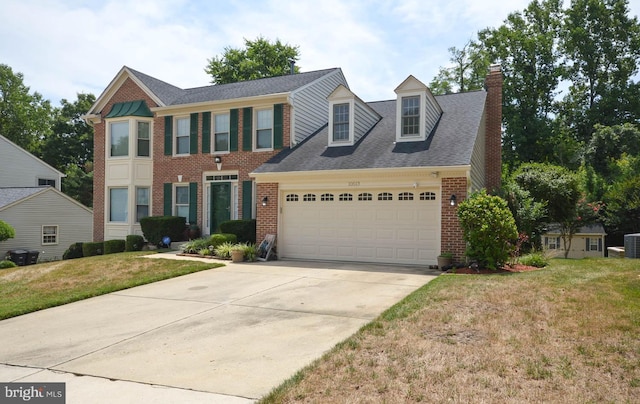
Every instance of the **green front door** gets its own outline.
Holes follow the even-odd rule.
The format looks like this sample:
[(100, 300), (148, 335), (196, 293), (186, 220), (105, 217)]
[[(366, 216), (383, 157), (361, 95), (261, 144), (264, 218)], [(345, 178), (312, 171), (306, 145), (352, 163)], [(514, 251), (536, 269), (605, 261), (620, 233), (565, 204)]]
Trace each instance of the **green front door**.
[(230, 220), (231, 216), (231, 183), (226, 182), (224, 183), (211, 183), (211, 199), (210, 197), (211, 205), (210, 207), (211, 211), (211, 218), (210, 229), (212, 233), (219, 232), (219, 225), (223, 222)]

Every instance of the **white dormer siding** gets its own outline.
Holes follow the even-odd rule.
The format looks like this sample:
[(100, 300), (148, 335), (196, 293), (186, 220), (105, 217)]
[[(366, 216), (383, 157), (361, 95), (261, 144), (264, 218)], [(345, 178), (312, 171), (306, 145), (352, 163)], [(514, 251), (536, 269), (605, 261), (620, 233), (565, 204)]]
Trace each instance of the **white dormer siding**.
[(424, 141), (432, 131), (440, 118), (442, 114), (442, 110), (434, 97), (428, 87), (411, 75), (395, 89), (397, 95), (396, 112), (396, 142), (417, 141)]
[(340, 69), (336, 69), (334, 72), (324, 76), (317, 80), (291, 92), (289, 97), (292, 106), (291, 123), (291, 145), (292, 147), (301, 142), (309, 136), (317, 132), (322, 127), (327, 124), (328, 109), (327, 96), (339, 85), (349, 86)]
[(357, 142), (381, 119), (380, 115), (373, 110), (363, 101), (343, 85), (339, 85), (327, 98), (329, 105), (328, 146), (332, 147), (337, 146), (349, 146), (353, 145)]

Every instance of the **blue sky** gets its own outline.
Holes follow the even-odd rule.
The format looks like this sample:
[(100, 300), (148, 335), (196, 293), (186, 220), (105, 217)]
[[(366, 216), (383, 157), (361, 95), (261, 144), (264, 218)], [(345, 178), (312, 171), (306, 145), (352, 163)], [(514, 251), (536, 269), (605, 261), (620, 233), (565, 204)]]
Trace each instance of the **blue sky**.
[[(237, 0), (222, 1), (200, 0), (71, 0), (61, 1), (39, 0), (0, 0), (0, 62), (23, 74), (25, 84), (57, 106), (62, 98), (75, 102), (77, 92), (92, 93), (98, 97), (124, 64), (181, 88), (209, 85), (211, 79), (204, 71), (208, 59), (221, 54), (226, 46), (243, 47), (243, 38), (254, 39), (260, 35), (271, 40), (277, 39), (300, 48), (299, 65), (303, 72), (341, 66), (352, 91), (362, 99), (371, 101), (395, 98), (393, 91), (410, 73), (426, 84), (437, 74), (438, 67), (448, 65), (448, 47), (461, 47), (482, 28), (499, 26), (510, 12), (524, 9), (529, 0), (438, 0), (321, 0), (317, 1), (295, 0)], [(640, 14), (640, 0), (630, 0), (631, 15)]]

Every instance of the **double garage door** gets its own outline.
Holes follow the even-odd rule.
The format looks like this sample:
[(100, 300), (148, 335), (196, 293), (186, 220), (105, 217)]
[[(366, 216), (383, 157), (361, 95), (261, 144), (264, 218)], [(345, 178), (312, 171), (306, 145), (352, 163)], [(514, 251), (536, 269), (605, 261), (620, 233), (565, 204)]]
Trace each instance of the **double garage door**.
[(281, 196), (282, 205), (278, 247), (280, 256), (288, 258), (350, 261), (424, 265), (435, 264), (439, 248), (440, 231), (438, 190), (417, 190), (412, 188), (404, 190), (351, 190), (283, 192)]

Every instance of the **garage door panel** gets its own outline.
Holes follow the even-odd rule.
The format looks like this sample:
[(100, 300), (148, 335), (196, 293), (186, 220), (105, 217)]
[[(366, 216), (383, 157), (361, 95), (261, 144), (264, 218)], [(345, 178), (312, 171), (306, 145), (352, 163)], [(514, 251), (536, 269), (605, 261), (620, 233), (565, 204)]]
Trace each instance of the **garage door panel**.
[[(388, 191), (392, 196), (392, 200), (377, 200), (378, 191), (349, 192), (353, 195), (353, 200), (338, 201), (339, 195), (348, 191), (337, 190), (329, 193), (334, 194), (335, 201), (321, 201), (320, 197), (323, 193), (310, 191), (298, 192), (299, 201), (284, 201), (282, 205), (278, 247), (280, 255), (285, 258), (330, 259), (346, 261), (385, 262), (404, 264), (434, 264), (439, 245), (439, 205), (436, 201), (428, 200), (422, 201), (412, 189), (415, 200), (399, 200), (399, 191)], [(314, 202), (303, 201), (303, 194), (315, 193), (318, 199)], [(358, 200), (359, 193), (372, 193), (373, 200)]]

